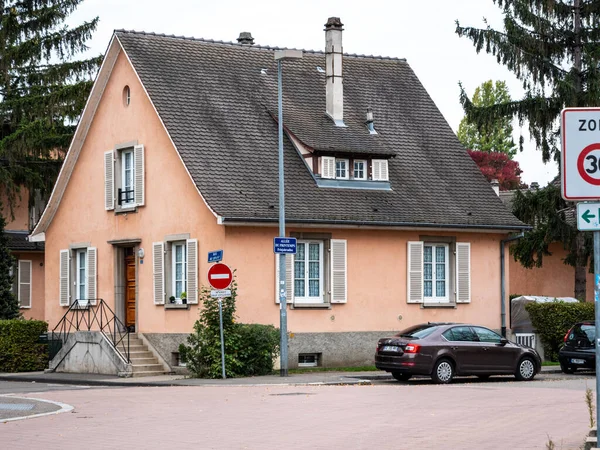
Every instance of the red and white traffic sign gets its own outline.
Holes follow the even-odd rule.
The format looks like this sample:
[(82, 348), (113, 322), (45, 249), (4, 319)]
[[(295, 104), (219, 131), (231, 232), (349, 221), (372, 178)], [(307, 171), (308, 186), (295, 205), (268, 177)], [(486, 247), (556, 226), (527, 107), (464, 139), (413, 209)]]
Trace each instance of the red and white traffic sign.
[(561, 189), (563, 198), (570, 201), (589, 200), (600, 200), (600, 108), (567, 108), (562, 111), (561, 118), (562, 144), (561, 167)]
[(219, 290), (223, 290), (229, 287), (233, 279), (233, 275), (231, 270), (226, 264), (218, 263), (211, 266), (208, 271), (208, 280), (210, 284), (214, 289)]

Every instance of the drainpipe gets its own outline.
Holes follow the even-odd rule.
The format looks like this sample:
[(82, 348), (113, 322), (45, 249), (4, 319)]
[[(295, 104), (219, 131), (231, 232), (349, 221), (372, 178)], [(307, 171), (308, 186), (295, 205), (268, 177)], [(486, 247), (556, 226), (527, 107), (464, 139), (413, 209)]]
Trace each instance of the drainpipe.
[(524, 232), (522, 232), (518, 235), (514, 236), (504, 239), (500, 241), (501, 265), (501, 333), (503, 337), (506, 337), (506, 316), (505, 295), (506, 297), (505, 288), (505, 245), (506, 243), (520, 239), (524, 236)]

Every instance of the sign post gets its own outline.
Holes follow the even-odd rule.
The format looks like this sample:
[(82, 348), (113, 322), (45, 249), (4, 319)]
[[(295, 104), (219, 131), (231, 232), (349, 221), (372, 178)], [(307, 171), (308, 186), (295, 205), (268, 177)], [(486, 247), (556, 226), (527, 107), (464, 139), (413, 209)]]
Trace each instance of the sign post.
[[(562, 111), (561, 118), (562, 145), (561, 166), (561, 189), (563, 198), (568, 201), (584, 201), (577, 204), (577, 225), (579, 231), (593, 231), (594, 245), (594, 288), (595, 310), (595, 363), (596, 373), (600, 375), (600, 203), (591, 203), (600, 200), (600, 108), (567, 108)], [(596, 376), (596, 424), (600, 419), (600, 376)]]
[[(223, 298), (231, 295), (231, 291), (227, 289), (230, 285), (233, 279), (233, 274), (230, 268), (226, 264), (218, 263), (211, 266), (208, 271), (208, 279), (209, 283), (214, 289), (211, 293), (211, 297), (218, 298), (219, 315), (220, 325), (221, 353), (222, 378), (226, 380), (225, 359), (224, 339), (223, 326), (222, 299)], [(214, 258), (222, 258), (222, 251), (221, 254), (214, 255)], [(209, 262), (212, 256), (209, 253)]]

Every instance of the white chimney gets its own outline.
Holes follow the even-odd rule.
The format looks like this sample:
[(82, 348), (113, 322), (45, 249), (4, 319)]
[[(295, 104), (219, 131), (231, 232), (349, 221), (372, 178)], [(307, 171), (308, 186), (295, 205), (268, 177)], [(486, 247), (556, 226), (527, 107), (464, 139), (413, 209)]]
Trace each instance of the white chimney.
[(494, 179), (491, 181), (491, 185), (495, 193), (499, 196), (500, 190), (500, 185), (498, 180), (497, 179)]
[(333, 120), (336, 126), (345, 126), (343, 119), (343, 88), (342, 65), (342, 55), (343, 51), (342, 42), (342, 30), (343, 25), (338, 17), (330, 17), (325, 25), (326, 45), (325, 51), (326, 57), (326, 112)]

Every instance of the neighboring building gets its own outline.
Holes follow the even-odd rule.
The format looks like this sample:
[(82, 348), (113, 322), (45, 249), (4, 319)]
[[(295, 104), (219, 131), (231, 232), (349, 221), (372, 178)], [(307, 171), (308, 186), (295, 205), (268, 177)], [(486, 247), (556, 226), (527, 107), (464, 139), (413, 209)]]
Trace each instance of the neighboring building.
[(43, 203), (39, 195), (34, 196), (31, 207), (29, 199), (29, 191), (22, 189), (11, 214), (6, 201), (3, 202), (3, 214), (6, 221), (5, 232), (9, 240), (9, 248), (15, 259), (15, 265), (13, 269), (13, 291), (19, 302), (21, 314), (27, 319), (44, 320), (45, 307), (44, 302), (45, 289), (44, 260), (44, 242), (28, 242), (28, 236), (39, 218), (43, 209)]
[[(237, 271), (239, 321), (280, 325), (273, 238), (277, 236), (278, 198), (277, 68), (273, 48), (255, 45), (247, 38), (237, 44), (116, 30), (47, 208), (29, 240), (46, 242), (46, 317), (52, 329), (76, 300), (103, 299), (129, 328), (135, 329), (168, 364), (198, 318), (197, 297), (200, 284), (207, 284), (207, 252), (223, 248), (225, 262)], [(500, 239), (527, 227), (509, 213), (477, 168), (405, 60), (393, 58), (342, 54), (342, 23), (333, 17), (326, 24), (326, 52), (305, 51), (302, 59), (283, 63), (287, 235), (298, 237), (298, 254), (288, 259), (288, 318), (290, 367), (313, 363), (329, 366), (371, 363), (377, 337), (426, 321), (467, 321), (500, 329)], [(187, 293), (188, 305), (178, 304), (182, 291)]]
[[(575, 275), (575, 267), (565, 264), (564, 260), (569, 253), (561, 242), (553, 242), (548, 248), (551, 254), (543, 256), (543, 266), (539, 268), (525, 268), (511, 255), (508, 259), (507, 277), (509, 284), (507, 292), (509, 296), (516, 296), (570, 297), (574, 297)], [(586, 287), (586, 301), (592, 302), (594, 297), (594, 290), (593, 273), (588, 273)], [(498, 195), (510, 210), (513, 195), (515, 191), (504, 191)], [(531, 189), (538, 189), (537, 185), (533, 185)]]

